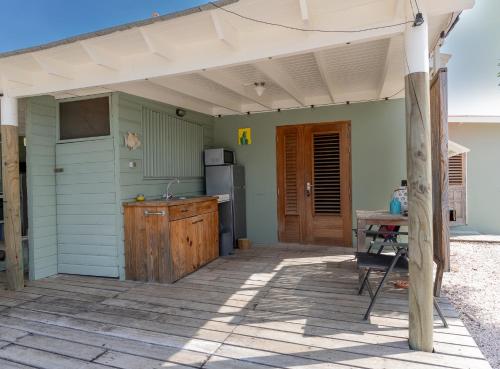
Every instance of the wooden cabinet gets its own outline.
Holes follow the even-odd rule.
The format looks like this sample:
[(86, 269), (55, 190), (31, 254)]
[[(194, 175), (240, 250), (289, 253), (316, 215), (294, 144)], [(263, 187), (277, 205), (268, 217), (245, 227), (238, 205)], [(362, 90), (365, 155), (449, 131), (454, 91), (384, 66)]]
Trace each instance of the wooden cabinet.
[(167, 283), (171, 283), (196, 270), (219, 256), (217, 199), (209, 197), (203, 197), (194, 199), (184, 200), (124, 203), (125, 251), (126, 279), (135, 280)]

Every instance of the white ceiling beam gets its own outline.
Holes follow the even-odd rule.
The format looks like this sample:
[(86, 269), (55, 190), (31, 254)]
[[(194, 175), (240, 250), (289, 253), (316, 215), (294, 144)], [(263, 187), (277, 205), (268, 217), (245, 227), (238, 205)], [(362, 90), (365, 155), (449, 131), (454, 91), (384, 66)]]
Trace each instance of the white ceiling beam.
[(6, 63), (0, 63), (0, 74), (5, 84), (11, 82), (19, 84), (25, 86), (33, 86), (34, 83), (31, 72), (22, 70), (21, 69)]
[(254, 66), (271, 80), (278, 85), (302, 106), (306, 106), (305, 98), (304, 94), (296, 84), (292, 77), (285, 71), (280, 67), (273, 61), (268, 60), (255, 63)]
[(102, 67), (116, 71), (120, 70), (122, 63), (120, 57), (106, 50), (101, 47), (95, 46), (86, 41), (80, 41), (79, 43), (90, 59), (96, 64)]
[(237, 29), (230, 24), (217, 10), (210, 11), (210, 16), (218, 39), (223, 42), (230, 47), (237, 50), (239, 44), (238, 41), (238, 33)]
[(269, 98), (260, 96), (257, 95), (253, 88), (247, 88), (232, 78), (226, 73), (220, 70), (207, 70), (199, 73), (199, 75), (212, 81), (228, 89), (246, 99), (254, 102), (268, 109), (272, 109), (272, 102)]
[(327, 64), (320, 52), (315, 52), (314, 55), (320, 74), (325, 85), (326, 86), (332, 103), (334, 103), (336, 99), (335, 98), (335, 87), (332, 80), (328, 74), (328, 69), (326, 64)]
[(310, 25), (310, 20), (309, 11), (308, 0), (299, 0), (299, 4), (302, 22), (306, 25)]
[(141, 35), (150, 53), (161, 57), (167, 60), (167, 61), (171, 61), (175, 59), (176, 51), (175, 47), (171, 45), (168, 46), (161, 42), (152, 35), (152, 32), (150, 32), (144, 28), (139, 28), (139, 32)]
[(213, 105), (193, 98), (189, 96), (183, 95), (161, 85), (147, 81), (138, 81), (132, 82), (105, 86), (113, 90), (122, 92), (152, 100), (195, 111), (210, 115), (214, 115)]
[(403, 68), (402, 43), (402, 37), (398, 36), (390, 38), (385, 57), (384, 68), (381, 73), (379, 89), (378, 88), (377, 98), (382, 99), (390, 96), (397, 92), (397, 89), (403, 86), (403, 78), (402, 80)]
[(188, 81), (181, 77), (168, 77), (170, 78), (152, 79), (148, 80), (152, 83), (168, 88), (172, 90), (195, 98), (232, 111), (238, 113), (243, 113), (241, 105), (232, 101), (225, 96), (214, 90), (202, 85)]
[(50, 75), (70, 80), (74, 79), (77, 72), (70, 64), (56, 60), (56, 59), (39, 54), (32, 54), (33, 58), (42, 69), (45, 72)]

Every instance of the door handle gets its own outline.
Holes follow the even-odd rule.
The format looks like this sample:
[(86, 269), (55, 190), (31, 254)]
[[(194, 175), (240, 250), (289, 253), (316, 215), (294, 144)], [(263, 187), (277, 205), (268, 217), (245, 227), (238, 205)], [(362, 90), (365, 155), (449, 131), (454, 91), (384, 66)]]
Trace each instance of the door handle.
[(310, 196), (312, 191), (313, 185), (309, 182), (307, 182), (306, 185), (306, 196)]
[(157, 212), (145, 210), (144, 213), (145, 216), (152, 216), (154, 215), (165, 216), (166, 212), (164, 211), (159, 211)]

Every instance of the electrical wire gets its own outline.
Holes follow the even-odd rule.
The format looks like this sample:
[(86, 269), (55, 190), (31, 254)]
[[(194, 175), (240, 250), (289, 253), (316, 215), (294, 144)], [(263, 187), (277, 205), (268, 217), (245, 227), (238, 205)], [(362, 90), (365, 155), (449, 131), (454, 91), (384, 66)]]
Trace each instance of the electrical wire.
[[(418, 4), (418, 0), (415, 0), (415, 4), (417, 8), (417, 12), (420, 13), (421, 12)], [(411, 0), (410, 1), (411, 3)]]
[(411, 8), (414, 19), (416, 16), (415, 10), (413, 5), (412, 0), (409, 0), (409, 1)]
[[(334, 106), (345, 105), (359, 103), (363, 103), (381, 101), (388, 100), (396, 96), (406, 88), (404, 87), (399, 90), (388, 96), (383, 98), (365, 99), (361, 100), (349, 101), (334, 103), (315, 104), (311, 105), (311, 108)], [(271, 109), (255, 110), (246, 112), (247, 115), (254, 114), (286, 111), (290, 110), (305, 109), (308, 107), (306, 106), (298, 106), (294, 107), (280, 108)]]
[(387, 25), (381, 26), (376, 26), (362, 29), (348, 30), (335, 30), (315, 29), (311, 29), (303, 28), (276, 23), (253, 18), (244, 15), (228, 9), (218, 5), (213, 2), (208, 2), (213, 6), (218, 9), (246, 20), (267, 25), (296, 31), (307, 32), (330, 33), (360, 33), (369, 31), (382, 29), (395, 27), (405, 25), (410, 23), (414, 23), (414, 20)]

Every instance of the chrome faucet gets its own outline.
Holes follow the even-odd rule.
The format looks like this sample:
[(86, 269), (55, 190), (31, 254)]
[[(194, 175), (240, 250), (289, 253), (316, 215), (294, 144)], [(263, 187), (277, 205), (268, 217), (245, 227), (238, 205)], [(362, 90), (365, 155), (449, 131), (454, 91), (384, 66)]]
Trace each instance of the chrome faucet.
[(180, 183), (180, 179), (179, 178), (175, 178), (168, 182), (166, 192), (162, 197), (168, 200), (173, 198), (173, 194), (170, 192), (170, 188), (173, 183), (177, 183), (178, 184)]

